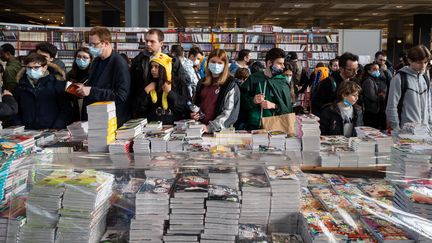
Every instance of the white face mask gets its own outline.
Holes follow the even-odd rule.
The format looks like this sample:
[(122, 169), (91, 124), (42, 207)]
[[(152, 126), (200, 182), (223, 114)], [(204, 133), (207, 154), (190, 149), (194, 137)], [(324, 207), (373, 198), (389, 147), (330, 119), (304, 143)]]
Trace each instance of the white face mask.
[(222, 73), (224, 69), (224, 64), (213, 63), (209, 63), (208, 66), (209, 69), (212, 74), (218, 75)]
[(197, 59), (193, 62), (193, 66), (199, 66), (200, 62), (199, 59)]

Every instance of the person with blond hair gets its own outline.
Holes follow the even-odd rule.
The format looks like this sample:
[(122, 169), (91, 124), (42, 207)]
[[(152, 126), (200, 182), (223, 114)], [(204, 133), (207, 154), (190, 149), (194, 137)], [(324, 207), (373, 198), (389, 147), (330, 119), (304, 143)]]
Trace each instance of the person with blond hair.
[(198, 120), (205, 124), (205, 132), (211, 133), (231, 127), (237, 120), (240, 108), (240, 91), (238, 87), (236, 79), (230, 76), (227, 55), (225, 51), (220, 49), (214, 49), (208, 57), (208, 64), (205, 70), (205, 78), (198, 83), (195, 99), (195, 104), (200, 108), (200, 112), (195, 112), (191, 113), (191, 117), (196, 120)]

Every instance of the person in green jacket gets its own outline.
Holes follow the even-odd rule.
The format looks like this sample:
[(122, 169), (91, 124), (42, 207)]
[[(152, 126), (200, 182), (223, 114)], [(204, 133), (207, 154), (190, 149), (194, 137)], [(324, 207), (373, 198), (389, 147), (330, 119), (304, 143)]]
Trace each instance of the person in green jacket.
[(14, 92), (15, 88), (18, 84), (16, 77), (21, 68), (21, 64), (20, 61), (15, 58), (15, 49), (11, 44), (8, 43), (4, 44), (0, 47), (0, 59), (5, 62), (7, 62), (5, 70), (3, 74), (3, 88), (10, 91), (10, 92)]
[(251, 75), (241, 86), (241, 100), (242, 114), (247, 114), (245, 118), (247, 124), (245, 129), (249, 130), (261, 129), (262, 125), (261, 118), (264, 117), (275, 116), (293, 112), (291, 97), (290, 80), (288, 76), (283, 74), (284, 70), (284, 63), (285, 55), (283, 50), (279, 48), (273, 48), (268, 51), (265, 58), (266, 68), (262, 71), (257, 72)]

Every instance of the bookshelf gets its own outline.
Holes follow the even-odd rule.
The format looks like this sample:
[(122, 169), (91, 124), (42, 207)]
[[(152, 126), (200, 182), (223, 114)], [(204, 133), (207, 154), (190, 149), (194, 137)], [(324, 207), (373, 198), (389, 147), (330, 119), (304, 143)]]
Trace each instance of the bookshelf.
[[(292, 29), (273, 28), (266, 31), (259, 31), (255, 29), (222, 29), (212, 30), (208, 28), (187, 28), (183, 29), (163, 28), (165, 36), (163, 51), (170, 52), (172, 45), (179, 44), (184, 48), (186, 56), (190, 48), (195, 45), (200, 47), (203, 52), (207, 54), (214, 49), (219, 48), (226, 51), (230, 59), (235, 59), (240, 49), (250, 49), (254, 60), (264, 61), (266, 52), (272, 48), (278, 47), (287, 52), (292, 51), (296, 52), (303, 66), (312, 71), (318, 62), (323, 62), (327, 64), (329, 60), (335, 58), (338, 54), (340, 38), (340, 30), (323, 30), (319, 31)], [(80, 28), (56, 27), (25, 25), (0, 23), (0, 45), (4, 43), (11, 43), (17, 50), (18, 55), (25, 55), (36, 46), (38, 42), (47, 41), (58, 47), (58, 57), (64, 61), (68, 68), (72, 66), (74, 53), (84, 43), (88, 42), (90, 27)], [(114, 49), (120, 53), (125, 53), (130, 58), (134, 57), (145, 48), (145, 34), (149, 28), (120, 28), (115, 27), (111, 28)]]

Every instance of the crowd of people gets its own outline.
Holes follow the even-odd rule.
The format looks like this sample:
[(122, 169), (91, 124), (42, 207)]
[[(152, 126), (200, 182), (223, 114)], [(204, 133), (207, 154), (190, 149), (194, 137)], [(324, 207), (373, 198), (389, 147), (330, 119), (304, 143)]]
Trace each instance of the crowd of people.
[[(74, 121), (87, 120), (86, 106), (97, 101), (115, 101), (118, 126), (130, 119), (144, 117), (150, 121), (161, 121), (167, 125), (183, 119), (193, 119), (202, 123), (205, 132), (212, 133), (231, 127), (241, 130), (254, 130), (262, 128), (262, 118), (309, 111), (320, 118), (320, 127), (322, 135), (336, 135), (355, 136), (355, 127), (364, 124), (381, 130), (392, 129), (395, 133), (407, 122), (432, 124), (430, 80), (427, 68), (432, 55), (424, 45), (414, 46), (402, 55), (400, 63), (394, 66), (388, 60), (385, 52), (377, 51), (374, 62), (360, 66), (358, 56), (347, 52), (327, 63), (318, 63), (310, 75), (294, 51), (286, 53), (280, 48), (272, 48), (265, 54), (265, 63), (252, 61), (251, 50), (240, 50), (237, 57), (231, 64), (227, 53), (221, 49), (214, 49), (206, 56), (197, 45), (188, 50), (187, 57), (181, 45), (172, 46), (169, 53), (163, 53), (164, 33), (158, 29), (150, 29), (145, 36), (146, 48), (130, 61), (127, 56), (119, 54), (114, 50), (110, 31), (103, 27), (93, 27), (89, 33), (89, 42), (76, 51), (71, 69), (67, 73), (64, 63), (56, 58), (57, 48), (49, 43), (41, 43), (25, 57), (19, 58), (15, 56), (15, 48), (10, 44), (3, 44), (0, 49), (1, 60), (6, 63), (5, 68), (0, 65), (2, 91), (0, 109), (0, 117), (4, 125), (23, 125), (28, 129), (62, 129)], [(298, 109), (298, 100), (304, 92), (310, 92), (310, 102), (305, 109)], [(72, 82), (77, 87), (74, 95), (65, 91)]]

